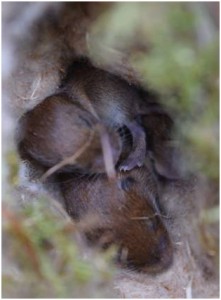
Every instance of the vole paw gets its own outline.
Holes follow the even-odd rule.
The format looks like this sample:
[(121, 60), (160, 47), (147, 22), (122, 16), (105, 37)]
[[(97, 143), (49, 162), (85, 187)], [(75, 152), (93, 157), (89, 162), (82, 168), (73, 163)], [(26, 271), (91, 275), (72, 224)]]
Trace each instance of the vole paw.
[(127, 159), (124, 161), (119, 165), (119, 170), (121, 171), (125, 171), (123, 172), (129, 171), (137, 167), (139, 167), (143, 166), (144, 162), (145, 161), (129, 158), (131, 159)]
[(131, 170), (127, 167), (129, 166), (122, 165), (120, 167), (119, 165), (119, 170), (121, 171), (125, 171), (124, 172)]

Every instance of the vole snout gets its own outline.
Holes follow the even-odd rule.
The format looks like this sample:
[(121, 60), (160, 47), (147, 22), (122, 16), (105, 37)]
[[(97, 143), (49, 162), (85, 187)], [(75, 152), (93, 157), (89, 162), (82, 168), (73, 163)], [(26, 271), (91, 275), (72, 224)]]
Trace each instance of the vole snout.
[(157, 273), (165, 270), (172, 264), (173, 258), (173, 251), (172, 244), (169, 238), (168, 237), (166, 232), (159, 237), (155, 246), (155, 248), (153, 248), (153, 255), (150, 261), (147, 257), (147, 263), (143, 266), (141, 266), (140, 271), (153, 273)]
[(140, 216), (140, 220), (133, 220), (137, 222), (135, 223), (127, 224), (127, 229), (124, 234), (120, 236), (122, 242), (119, 251), (118, 256), (118, 260), (121, 264), (138, 271), (152, 273), (157, 273), (167, 269), (171, 265), (173, 258), (173, 249), (171, 241), (168, 233), (165, 226), (162, 222), (159, 217), (155, 217), (150, 220), (144, 222)]

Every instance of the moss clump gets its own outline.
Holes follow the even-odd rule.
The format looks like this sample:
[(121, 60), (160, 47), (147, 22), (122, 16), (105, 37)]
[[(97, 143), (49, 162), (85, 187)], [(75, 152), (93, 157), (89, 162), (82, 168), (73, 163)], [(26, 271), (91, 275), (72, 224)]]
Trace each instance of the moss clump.
[(18, 213), (18, 212), (10, 210), (4, 206), (3, 211), (4, 222), (3, 223), (3, 237), (4, 241), (3, 254), (6, 259), (3, 274), (3, 297), (24, 297), (33, 298), (50, 297), (54, 298), (81, 297), (109, 297), (113, 295), (111, 286), (114, 273), (114, 268), (111, 261), (112, 257), (112, 251), (107, 252), (102, 254), (97, 251), (91, 251), (88, 258), (84, 259), (76, 239), (76, 232), (74, 224), (68, 219), (64, 220), (51, 209), (47, 199), (40, 199), (36, 202), (28, 205)]

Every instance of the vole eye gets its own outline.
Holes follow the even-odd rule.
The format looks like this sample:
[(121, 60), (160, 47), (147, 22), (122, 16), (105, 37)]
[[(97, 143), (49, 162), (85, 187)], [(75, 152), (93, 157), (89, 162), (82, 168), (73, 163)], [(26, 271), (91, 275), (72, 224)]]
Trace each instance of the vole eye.
[(123, 179), (120, 181), (120, 188), (125, 191), (128, 192), (132, 187), (135, 182), (135, 181), (136, 180), (131, 177), (127, 177)]
[(156, 218), (150, 218), (146, 220), (145, 221), (145, 225), (147, 226), (148, 230), (152, 231), (156, 231), (157, 229), (157, 223)]

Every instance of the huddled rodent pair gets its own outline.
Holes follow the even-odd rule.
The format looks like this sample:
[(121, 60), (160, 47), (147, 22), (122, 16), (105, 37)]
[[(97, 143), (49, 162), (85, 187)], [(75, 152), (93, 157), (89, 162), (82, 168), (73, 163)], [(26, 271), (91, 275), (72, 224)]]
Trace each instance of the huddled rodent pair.
[[(18, 139), (18, 145), (23, 156), (27, 155), (47, 167), (51, 167), (63, 159), (72, 155), (86, 143), (91, 135), (95, 135), (90, 147), (90, 152), (82, 153), (79, 164), (87, 169), (97, 155), (93, 155), (100, 149), (99, 130), (93, 125), (100, 124), (107, 129), (111, 145), (114, 152), (113, 159), (119, 170), (129, 170), (143, 164), (147, 151), (151, 154), (157, 170), (162, 176), (173, 177), (174, 169), (170, 155), (174, 153), (168, 145), (171, 137), (172, 120), (159, 105), (153, 104), (151, 97), (148, 93), (107, 72), (94, 67), (86, 59), (81, 59), (73, 63), (58, 93), (47, 98), (33, 109), (25, 114), (20, 121)], [(131, 143), (128, 147), (128, 140), (119, 136), (119, 132), (124, 126), (128, 129), (126, 137), (131, 137)], [(96, 166), (93, 172), (98, 171)], [(102, 160), (99, 170), (101, 170)]]
[[(103, 240), (102, 246), (113, 243), (117, 244), (119, 248), (119, 260), (126, 265), (142, 270), (157, 272), (167, 267), (172, 260), (172, 244), (167, 230), (161, 217), (157, 202), (158, 197), (157, 182), (150, 162), (146, 155), (151, 149), (146, 138), (148, 134), (148, 116), (142, 116), (140, 109), (145, 103), (145, 93), (141, 93), (137, 87), (131, 86), (125, 81), (105, 71), (95, 68), (87, 61), (80, 59), (73, 64), (57, 93), (47, 98), (20, 119), (17, 137), (18, 149), (22, 159), (33, 161), (47, 170), (65, 159), (74, 155), (80, 149), (84, 149), (72, 163), (66, 164), (55, 171), (55, 184), (59, 186), (64, 198), (66, 209), (72, 218), (78, 222), (86, 218), (88, 214), (97, 216), (98, 222), (95, 227), (84, 233), (91, 242)], [(118, 166), (115, 180), (109, 181), (106, 175), (101, 144), (99, 125), (107, 131), (112, 150), (114, 166)], [(126, 128), (128, 139), (118, 133), (122, 128)], [(158, 140), (153, 140), (153, 156)], [(152, 112), (156, 115), (160, 113), (157, 106)], [(156, 152), (156, 158), (161, 151)], [(89, 140), (88, 146), (84, 147)], [(142, 124), (147, 124), (146, 128)]]

